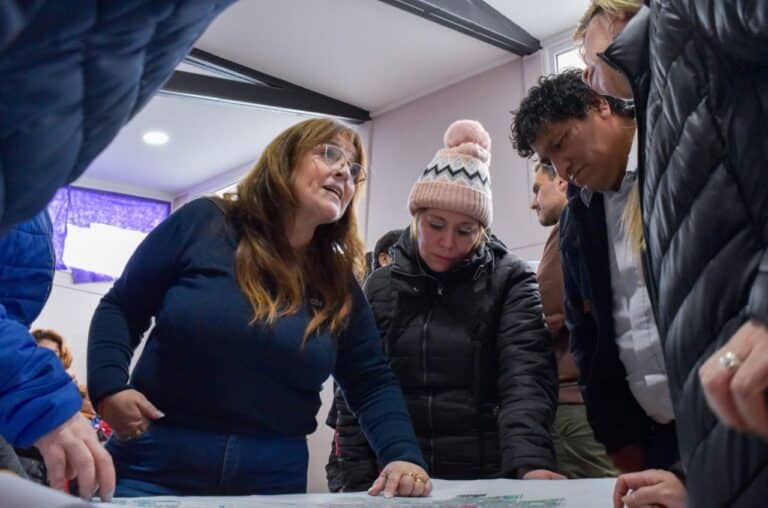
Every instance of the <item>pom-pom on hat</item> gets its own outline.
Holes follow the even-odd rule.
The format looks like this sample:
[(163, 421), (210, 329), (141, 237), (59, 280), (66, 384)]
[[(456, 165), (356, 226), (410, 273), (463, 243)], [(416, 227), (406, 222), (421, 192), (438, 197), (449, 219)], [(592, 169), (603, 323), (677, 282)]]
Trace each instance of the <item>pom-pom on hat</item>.
[(489, 171), (491, 142), (489, 134), (479, 122), (472, 120), (459, 120), (450, 125), (444, 136), (444, 148), (440, 149), (411, 189), (408, 202), (410, 211), (413, 216), (419, 209), (438, 208), (464, 214), (473, 217), (487, 228), (492, 222), (492, 202)]

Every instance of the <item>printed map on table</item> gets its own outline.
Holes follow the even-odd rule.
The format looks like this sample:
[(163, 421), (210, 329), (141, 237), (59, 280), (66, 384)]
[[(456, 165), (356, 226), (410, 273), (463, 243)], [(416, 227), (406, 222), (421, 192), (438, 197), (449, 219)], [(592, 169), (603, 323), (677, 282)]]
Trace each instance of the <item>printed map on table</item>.
[(263, 495), (232, 497), (171, 497), (117, 498), (110, 503), (86, 502), (13, 475), (0, 473), (0, 506), (19, 508), (106, 508), (111, 507), (126, 508), (270, 508), (293, 507), (350, 508), (364, 507), (383, 508), (423, 508), (427, 507), (450, 508), (593, 508), (610, 504), (616, 480), (612, 478), (558, 481), (529, 481), (504, 479), (461, 481), (433, 480), (432, 497), (419, 499), (372, 497), (359, 493), (345, 493), (341, 494), (319, 493), (280, 495)]
[(397, 499), (373, 498), (345, 499), (338, 502), (319, 504), (322, 508), (358, 508), (368, 507), (417, 508), (433, 507), (438, 508), (567, 508), (562, 498), (526, 500), (520, 495), (490, 496), (483, 494), (466, 494), (445, 500), (411, 499), (401, 498)]
[(428, 498), (397, 498), (371, 497), (362, 492), (337, 494), (325, 493), (313, 493), (298, 495), (289, 495), (230, 497), (179, 497), (120, 499), (113, 500), (116, 506), (132, 508), (286, 508), (290, 507), (349, 508), (429, 508), (593, 508), (611, 504), (616, 478), (597, 479), (552, 481), (532, 481), (501, 479), (463, 481), (433, 480), (432, 496)]
[[(337, 500), (327, 500), (309, 504), (304, 500), (273, 499), (272, 506), (313, 506), (321, 508), (362, 508), (366, 507), (385, 508), (425, 508), (429, 507), (440, 508), (568, 508), (563, 498), (545, 499), (524, 499), (522, 495), (489, 496), (484, 494), (466, 494), (443, 500), (372, 497), (342, 497)], [(154, 498), (120, 499), (112, 501), (113, 505), (135, 508), (241, 508), (263, 506), (252, 498), (201, 498)]]

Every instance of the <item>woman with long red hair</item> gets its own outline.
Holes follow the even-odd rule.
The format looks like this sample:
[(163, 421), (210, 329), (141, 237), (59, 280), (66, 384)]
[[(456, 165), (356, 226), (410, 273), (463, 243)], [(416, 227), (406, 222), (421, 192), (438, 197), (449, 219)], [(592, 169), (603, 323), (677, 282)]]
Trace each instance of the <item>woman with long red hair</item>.
[[(89, 349), (89, 387), (93, 402), (118, 435), (108, 443), (118, 474), (117, 496), (175, 495), (235, 495), (293, 493), (306, 491), (307, 453), (306, 436), (315, 430), (321, 384), (332, 374), (344, 392), (387, 471), (371, 488), (373, 494), (427, 495), (431, 487), (397, 381), (384, 358), (373, 317), (355, 277), (363, 268), (363, 246), (358, 231), (355, 207), (365, 175), (366, 156), (358, 133), (330, 119), (313, 119), (292, 126), (271, 142), (238, 189), (236, 198), (223, 200), (202, 198), (185, 205), (147, 236), (97, 310), (91, 326)], [(130, 380), (127, 371), (133, 352), (154, 317), (154, 327)]]

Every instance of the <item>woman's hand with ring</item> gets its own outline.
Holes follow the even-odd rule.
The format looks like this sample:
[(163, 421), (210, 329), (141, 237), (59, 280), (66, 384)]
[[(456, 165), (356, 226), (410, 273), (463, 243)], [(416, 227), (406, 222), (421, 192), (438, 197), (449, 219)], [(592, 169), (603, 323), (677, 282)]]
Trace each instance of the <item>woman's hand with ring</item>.
[(752, 319), (744, 324), (723, 347), (714, 353), (700, 368), (699, 377), (709, 406), (724, 424), (739, 431), (757, 434), (768, 441), (768, 400), (765, 393), (768, 388), (768, 327)]
[(432, 484), (429, 476), (424, 469), (415, 464), (403, 461), (393, 461), (386, 466), (381, 472), (379, 476), (368, 491), (369, 495), (376, 496), (383, 491), (385, 497), (392, 497), (396, 495), (406, 497), (421, 497), (428, 496), (432, 489)]

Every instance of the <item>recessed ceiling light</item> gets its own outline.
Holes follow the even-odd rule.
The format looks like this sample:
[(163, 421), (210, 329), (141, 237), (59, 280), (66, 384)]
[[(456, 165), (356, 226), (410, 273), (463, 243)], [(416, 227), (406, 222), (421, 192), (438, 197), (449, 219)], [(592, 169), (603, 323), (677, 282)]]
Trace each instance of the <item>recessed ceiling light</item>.
[(166, 144), (169, 140), (169, 136), (166, 132), (160, 131), (148, 131), (144, 133), (142, 138), (145, 143), (151, 145), (162, 145)]

